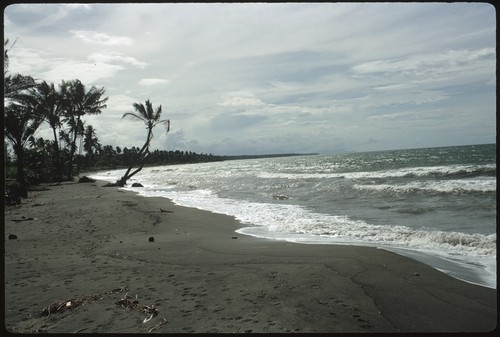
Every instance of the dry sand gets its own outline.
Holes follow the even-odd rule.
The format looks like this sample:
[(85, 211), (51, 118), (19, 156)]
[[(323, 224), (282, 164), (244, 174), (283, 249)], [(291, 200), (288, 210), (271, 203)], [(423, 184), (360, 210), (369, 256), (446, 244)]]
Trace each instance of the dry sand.
[[(45, 191), (32, 192), (22, 205), (5, 209), (5, 280), (4, 309), (5, 329), (10, 332), (87, 333), (133, 333), (156, 332), (167, 333), (324, 332), (482, 332), (494, 330), (497, 324), (497, 290), (469, 284), (452, 278), (419, 262), (379, 249), (364, 247), (326, 245), (305, 245), (259, 239), (234, 233), (242, 225), (230, 217), (178, 206), (163, 198), (146, 198), (114, 188), (102, 187), (104, 182), (93, 183), (66, 183), (50, 187)], [(56, 304), (69, 303), (63, 312), (54, 312)], [(151, 315), (141, 309), (156, 310), (157, 315), (143, 323)], [(52, 313), (48, 316), (41, 313), (52, 304)], [(8, 239), (9, 234), (15, 234), (18, 239)]]

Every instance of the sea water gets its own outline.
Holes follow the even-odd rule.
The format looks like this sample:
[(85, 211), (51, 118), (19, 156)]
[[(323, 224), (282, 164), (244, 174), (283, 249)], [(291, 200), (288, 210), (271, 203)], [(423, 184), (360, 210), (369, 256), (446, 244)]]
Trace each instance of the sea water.
[[(178, 204), (233, 216), (245, 225), (237, 233), (263, 238), (307, 244), (342, 244), (371, 246), (389, 250), (423, 262), (464, 281), (496, 288), (496, 144), (326, 155), (317, 155), (253, 159), (145, 168), (127, 183), (140, 182), (145, 188), (132, 189), (141, 195), (166, 197)], [(97, 172), (91, 178), (114, 182), (124, 174), (124, 170)]]

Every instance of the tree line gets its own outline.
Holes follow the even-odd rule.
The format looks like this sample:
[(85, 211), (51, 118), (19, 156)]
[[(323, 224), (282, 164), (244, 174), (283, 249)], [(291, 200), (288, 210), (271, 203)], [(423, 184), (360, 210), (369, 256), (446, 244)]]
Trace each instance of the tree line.
[[(30, 184), (42, 182), (59, 182), (72, 179), (78, 170), (89, 170), (97, 168), (111, 168), (128, 167), (127, 172), (117, 183), (122, 185), (145, 165), (161, 165), (222, 160), (218, 156), (182, 151), (169, 151), (157, 150), (153, 151), (149, 149), (154, 127), (159, 124), (166, 124), (169, 132), (170, 121), (161, 119), (161, 105), (155, 108), (149, 100), (144, 103), (133, 103), (135, 113), (125, 113), (122, 118), (132, 118), (144, 122), (147, 127), (147, 136), (143, 147), (122, 148), (101, 144), (94, 127), (84, 122), (84, 116), (101, 114), (106, 107), (105, 89), (93, 86), (89, 88), (77, 79), (64, 81), (57, 85), (43, 81), (38, 81), (28, 75), (8, 73), (9, 51), (15, 43), (11, 43), (6, 39), (4, 45), (4, 158), (7, 179), (14, 178), (18, 186), (24, 187)], [(52, 131), (52, 139), (45, 139), (35, 135), (45, 122)]]

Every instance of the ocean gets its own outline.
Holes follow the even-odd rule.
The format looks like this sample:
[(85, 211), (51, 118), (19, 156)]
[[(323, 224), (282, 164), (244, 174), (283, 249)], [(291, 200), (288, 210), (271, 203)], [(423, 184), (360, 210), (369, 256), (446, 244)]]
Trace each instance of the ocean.
[[(325, 155), (314, 155), (238, 160), (145, 168), (127, 183), (140, 182), (145, 188), (124, 187), (146, 197), (166, 197), (178, 204), (233, 216), (245, 226), (236, 230), (239, 234), (305, 244), (338, 244), (371, 246), (391, 251), (421, 261), (458, 279), (496, 289), (496, 144), (478, 145)], [(123, 175), (124, 169), (92, 173), (91, 178), (114, 182)]]

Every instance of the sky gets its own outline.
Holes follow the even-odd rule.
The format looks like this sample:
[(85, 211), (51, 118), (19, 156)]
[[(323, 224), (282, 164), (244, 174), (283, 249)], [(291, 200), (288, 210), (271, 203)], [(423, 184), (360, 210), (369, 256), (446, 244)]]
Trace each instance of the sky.
[[(222, 155), (288, 153), (335, 153), (492, 143), (496, 143), (496, 15), (494, 6), (484, 3), (187, 3), (13, 4), (4, 9), (4, 37), (16, 42), (9, 52), (10, 63), (9, 72), (32, 76), (39, 80), (57, 84), (78, 78), (87, 88), (104, 86), (107, 106), (100, 115), (85, 117), (85, 124), (94, 126), (101, 144), (124, 147), (143, 146), (146, 136), (145, 126), (140, 121), (120, 118), (125, 112), (134, 112), (132, 104), (150, 100), (155, 108), (161, 105), (163, 118), (172, 121), (169, 134), (161, 125), (155, 129), (151, 149), (190, 151)], [(52, 139), (47, 125), (37, 135)]]

